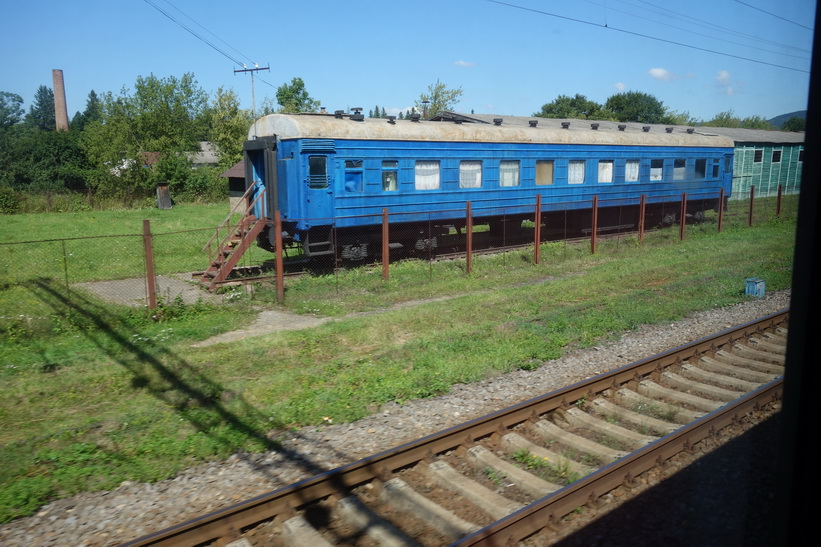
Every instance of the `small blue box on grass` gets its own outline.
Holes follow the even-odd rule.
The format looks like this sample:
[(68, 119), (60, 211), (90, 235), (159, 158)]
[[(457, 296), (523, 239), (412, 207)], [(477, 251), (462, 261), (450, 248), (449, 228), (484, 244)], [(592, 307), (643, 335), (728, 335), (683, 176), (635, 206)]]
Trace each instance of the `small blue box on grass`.
[(765, 280), (757, 278), (746, 278), (746, 289), (745, 294), (748, 296), (752, 296), (760, 298), (764, 296), (765, 292)]

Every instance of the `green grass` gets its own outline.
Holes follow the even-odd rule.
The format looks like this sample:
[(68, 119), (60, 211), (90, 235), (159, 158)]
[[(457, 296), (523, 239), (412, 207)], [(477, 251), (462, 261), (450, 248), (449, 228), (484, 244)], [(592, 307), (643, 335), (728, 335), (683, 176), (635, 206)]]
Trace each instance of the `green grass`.
[[(541, 265), (533, 265), (528, 252), (475, 258), (473, 275), (465, 275), (464, 262), (439, 263), (410, 262), (393, 265), (389, 282), (382, 281), (379, 269), (362, 268), (287, 282), (285, 310), (337, 318), (316, 328), (271, 334), (202, 349), (192, 348), (191, 343), (251, 322), (255, 310), (275, 306), (274, 290), (259, 286), (251, 299), (240, 297), (225, 306), (166, 304), (157, 323), (139, 310), (105, 304), (75, 291), (67, 292), (61, 279), (34, 278), (21, 285), (3, 285), (0, 302), (19, 301), (0, 345), (0, 522), (31, 513), (44, 502), (86, 490), (115, 487), (124, 480), (149, 481), (164, 479), (189, 466), (240, 451), (257, 451), (276, 446), (277, 431), (354, 420), (377, 410), (382, 403), (427, 397), (446, 392), (453, 383), (469, 382), (515, 370), (544, 366), (570, 349), (600, 343), (644, 324), (674, 321), (694, 311), (743, 302), (746, 276), (766, 279), (767, 292), (790, 288), (794, 226), (782, 220), (749, 227), (731, 227), (718, 235), (713, 227), (692, 228), (682, 243), (676, 229), (649, 234), (641, 245), (633, 237), (600, 243), (596, 256), (589, 253), (589, 245), (547, 244), (543, 249)], [(40, 310), (35, 318), (25, 312), (30, 304)]]

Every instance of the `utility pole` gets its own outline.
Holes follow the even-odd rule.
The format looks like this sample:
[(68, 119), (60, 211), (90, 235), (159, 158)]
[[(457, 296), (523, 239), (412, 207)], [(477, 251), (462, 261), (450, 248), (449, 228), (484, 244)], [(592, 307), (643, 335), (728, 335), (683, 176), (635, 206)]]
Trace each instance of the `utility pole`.
[(247, 68), (244, 64), (242, 69), (235, 69), (234, 72), (235, 74), (239, 72), (246, 72), (250, 73), (251, 77), (252, 99), (252, 114), (254, 119), (256, 119), (255, 105), (254, 86), (254, 72), (264, 70), (268, 70), (271, 68), (269, 66), (265, 67), (260, 67), (256, 66), (256, 64), (254, 68)]

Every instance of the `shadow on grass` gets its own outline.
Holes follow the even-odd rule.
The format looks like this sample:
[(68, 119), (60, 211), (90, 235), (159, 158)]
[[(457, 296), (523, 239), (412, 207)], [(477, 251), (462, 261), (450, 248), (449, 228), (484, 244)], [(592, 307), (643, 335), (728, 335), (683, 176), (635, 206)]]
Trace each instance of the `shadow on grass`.
[[(81, 332), (108, 357), (131, 373), (131, 384), (135, 390), (144, 390), (159, 401), (172, 409), (198, 431), (213, 438), (223, 449), (234, 451), (242, 444), (237, 438), (254, 442), (263, 449), (273, 451), (306, 472), (306, 477), (332, 471), (305, 454), (284, 447), (267, 435), (270, 428), (283, 429), (283, 424), (268, 422), (264, 415), (242, 399), (240, 395), (229, 392), (225, 387), (209, 378), (169, 348), (144, 337), (134, 329), (122, 324), (111, 312), (80, 294), (68, 291), (61, 285), (46, 279), (30, 281), (28, 288), (35, 296), (60, 315), (69, 315), (82, 326)], [(269, 479), (274, 484), (279, 484), (274, 472), (281, 463), (244, 452), (236, 452), (260, 477)], [(333, 519), (331, 512), (322, 505), (309, 510), (306, 517), (317, 528), (327, 528)], [(331, 529), (328, 533), (335, 535), (337, 543), (349, 543), (354, 538), (344, 531)], [(339, 492), (347, 491), (348, 487), (341, 479), (333, 480)], [(290, 432), (291, 436), (314, 443), (297, 432)], [(335, 451), (335, 456), (348, 461), (347, 454)], [(81, 450), (88, 448), (95, 452), (106, 448), (79, 446)], [(129, 459), (121, 454), (113, 454), (112, 459)], [(258, 501), (276, 490), (254, 497)], [(370, 517), (375, 523), (378, 518), (372, 512)], [(123, 540), (140, 541), (132, 538), (119, 538)], [(391, 522), (397, 528), (401, 527), (399, 523)]]

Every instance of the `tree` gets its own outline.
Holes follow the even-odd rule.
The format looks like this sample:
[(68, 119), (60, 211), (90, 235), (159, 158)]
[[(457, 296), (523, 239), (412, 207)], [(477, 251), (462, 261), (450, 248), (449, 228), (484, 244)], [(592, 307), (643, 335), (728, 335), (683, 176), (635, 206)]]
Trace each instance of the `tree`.
[(761, 116), (753, 115), (755, 116), (750, 116), (742, 120), (741, 127), (747, 129), (758, 129), (771, 130), (776, 128), (767, 120)]
[(27, 124), (43, 130), (56, 130), (56, 123), (54, 103), (54, 95), (52, 90), (46, 86), (40, 85), (36, 93), (34, 100), (26, 117)]
[(604, 107), (615, 115), (616, 120), (624, 122), (633, 122), (655, 124), (666, 123), (670, 123), (667, 111), (662, 102), (651, 95), (645, 93), (634, 91), (615, 94), (606, 100)]
[(70, 129), (76, 131), (81, 131), (91, 122), (101, 119), (102, 115), (102, 104), (95, 91), (91, 90), (89, 93), (86, 104), (86, 109), (82, 112), (77, 112), (70, 122)]
[(251, 113), (247, 110), (241, 109), (239, 98), (234, 90), (226, 91), (221, 86), (217, 91), (209, 109), (210, 127), (208, 140), (215, 144), (220, 154), (219, 165), (226, 169), (242, 159), (242, 145), (247, 136), (249, 128), (253, 122)]
[(137, 78), (134, 95), (132, 99), (135, 132), (140, 136), (145, 151), (192, 151), (198, 149), (198, 142), (204, 139), (207, 131), (207, 120), (204, 115), (208, 102), (207, 94), (199, 87), (192, 73), (186, 73), (179, 79), (173, 76), (162, 79), (153, 75)]
[(542, 106), (541, 110), (533, 115), (538, 117), (553, 118), (596, 119), (601, 120), (610, 118), (612, 114), (608, 112), (604, 112), (600, 104), (587, 99), (584, 95), (576, 94), (574, 98), (562, 94), (553, 101)]
[(276, 93), (277, 102), (281, 107), (279, 112), (283, 113), (317, 112), (320, 102), (312, 98), (308, 93), (302, 79), (298, 77), (294, 77), (290, 84), (284, 84), (278, 87)]
[(419, 100), (416, 103), (416, 109), (424, 113), (427, 109), (427, 117), (431, 118), (435, 116), (440, 112), (453, 110), (463, 93), (462, 88), (448, 89), (446, 85), (438, 79), (435, 83), (428, 86), (428, 93), (422, 93)]
[(0, 129), (7, 129), (23, 120), (24, 110), (22, 106), (24, 100), (18, 95), (13, 93), (2, 91), (0, 94)]
[(775, 129), (765, 118), (758, 116), (753, 116), (742, 119), (734, 115), (733, 111), (731, 110), (719, 113), (711, 120), (704, 122), (704, 126), (719, 127), (757, 129)]
[[(83, 146), (95, 169), (90, 183), (100, 191), (117, 194), (149, 193), (152, 189), (152, 183), (164, 176), (175, 176), (174, 182), (185, 182), (177, 179), (183, 171), (179, 166), (185, 164), (185, 152), (199, 150), (199, 142), (205, 138), (209, 128), (206, 116), (207, 96), (197, 84), (192, 74), (188, 73), (181, 78), (138, 77), (133, 95), (125, 87), (118, 96), (108, 93), (102, 99), (102, 116), (99, 120), (90, 122), (83, 132)], [(147, 159), (156, 154), (163, 160), (156, 164)]]
[(783, 123), (781, 129), (785, 131), (798, 132), (805, 131), (806, 127), (806, 121), (804, 118), (796, 117), (791, 117)]

